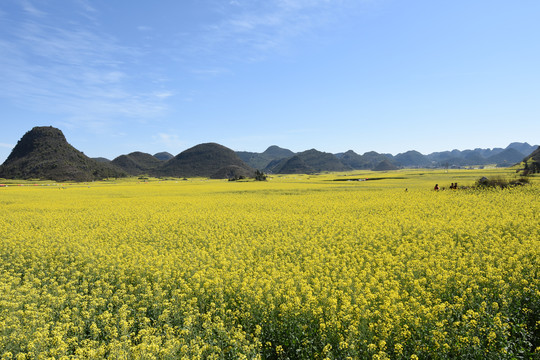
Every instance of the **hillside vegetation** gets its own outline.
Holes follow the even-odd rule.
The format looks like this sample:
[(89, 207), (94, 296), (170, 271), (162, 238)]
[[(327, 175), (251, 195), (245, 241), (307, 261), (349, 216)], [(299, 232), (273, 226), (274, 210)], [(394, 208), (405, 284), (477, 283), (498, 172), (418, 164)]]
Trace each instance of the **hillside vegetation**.
[(199, 177), (220, 178), (255, 177), (255, 170), (243, 162), (234, 151), (218, 144), (213, 143), (201, 144), (186, 150), (174, 157), (169, 157), (170, 154), (164, 152), (156, 154), (165, 161), (149, 154), (137, 151), (126, 155), (119, 156), (112, 161), (102, 158), (93, 159), (89, 158), (69, 144), (60, 130), (52, 127), (35, 127), (21, 138), (6, 161), (0, 167), (0, 178), (11, 179), (36, 179), (62, 181), (89, 181), (110, 178), (124, 177), (128, 175), (148, 175), (166, 177)]
[(24, 135), (18, 142), (7, 159), (0, 167), (0, 178), (13, 179), (49, 179), (59, 181), (88, 181), (128, 176), (125, 172), (107, 163), (97, 161), (88, 157), (68, 143), (62, 132), (58, 129), (51, 127), (35, 127)]
[[(360, 155), (351, 150), (344, 153), (332, 154), (312, 149), (297, 153), (272, 145), (262, 153), (246, 152), (236, 152), (222, 145), (214, 143), (199, 144), (175, 156), (165, 151), (154, 155), (138, 151), (116, 157), (113, 161), (103, 158), (90, 159), (68, 143), (60, 130), (52, 127), (36, 127), (23, 136), (8, 158), (0, 168), (0, 178), (13, 179), (50, 179), (60, 181), (86, 181), (127, 176), (186, 177), (198, 177), (235, 179), (255, 176), (256, 170), (274, 174), (310, 174), (368, 169), (382, 171), (404, 168), (444, 168), (488, 164), (507, 167), (521, 162), (527, 154), (521, 153), (535, 148), (526, 143), (512, 143), (505, 149), (481, 149), (435, 153), (425, 155), (413, 150), (394, 156), (390, 154), (381, 154), (371, 151)], [(525, 172), (536, 172), (536, 162), (530, 161), (532, 167)]]
[(141, 152), (133, 152), (127, 155), (122, 155), (116, 158), (112, 162), (112, 164), (120, 168), (126, 172), (131, 175), (135, 175), (148, 174), (152, 173), (164, 162), (149, 154)]
[(234, 151), (221, 145), (214, 143), (205, 143), (193, 147), (184, 151), (166, 162), (153, 172), (160, 176), (185, 177), (215, 177), (222, 173), (228, 172), (221, 169), (227, 168), (231, 169), (231, 166), (235, 166), (240, 171), (253, 177), (256, 171), (243, 162)]
[(523, 169), (525, 174), (531, 174), (540, 173), (540, 147), (539, 147), (527, 157), (523, 160), (524, 165), (524, 169)]
[[(273, 156), (268, 155), (270, 148), (263, 153), (237, 152), (244, 161), (253, 167), (277, 174), (307, 173), (314, 172), (359, 170), (372, 170), (377, 167), (396, 168), (456, 168), (469, 166), (490, 165), (496, 165), (500, 167), (508, 167), (520, 162), (525, 157), (538, 147), (518, 142), (509, 144), (506, 148), (464, 150), (464, 151), (455, 150), (442, 152), (436, 152), (426, 155), (414, 150), (409, 151), (395, 155), (378, 153), (374, 151), (370, 151), (361, 155), (349, 150), (343, 153), (333, 154), (338, 160), (328, 158), (326, 153), (314, 149), (298, 153), (293, 153), (289, 150), (276, 147), (280, 152), (272, 152)], [(315, 151), (318, 158), (306, 160), (306, 155)], [(290, 160), (290, 165), (284, 165)], [(293, 158), (297, 155), (301, 158)]]

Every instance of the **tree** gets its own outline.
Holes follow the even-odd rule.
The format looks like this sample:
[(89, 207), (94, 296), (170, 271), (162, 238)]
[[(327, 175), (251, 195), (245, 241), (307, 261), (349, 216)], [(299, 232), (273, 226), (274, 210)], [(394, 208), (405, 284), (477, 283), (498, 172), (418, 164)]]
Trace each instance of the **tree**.
[(266, 181), (267, 179), (267, 177), (262, 171), (256, 170), (255, 179), (257, 181)]

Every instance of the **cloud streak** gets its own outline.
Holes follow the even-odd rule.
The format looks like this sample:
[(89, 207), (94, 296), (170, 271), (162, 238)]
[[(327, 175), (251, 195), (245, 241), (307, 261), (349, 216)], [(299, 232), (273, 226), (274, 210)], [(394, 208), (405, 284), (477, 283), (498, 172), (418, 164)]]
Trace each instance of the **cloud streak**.
[[(84, 127), (94, 132), (99, 128), (121, 124), (125, 119), (142, 122), (169, 114), (169, 106), (186, 91), (178, 88), (178, 82), (168, 81), (170, 77), (178, 79), (178, 71), (186, 71), (182, 76), (197, 80), (206, 80), (225, 75), (234, 75), (231, 64), (259, 61), (292, 45), (296, 40), (314, 35), (316, 31), (334, 22), (344, 5), (353, 4), (353, 0), (279, 0), (257, 1), (238, 0), (229, 2), (218, 0), (205, 0), (209, 11), (217, 11), (220, 15), (211, 17), (210, 23), (198, 23), (197, 32), (189, 28), (178, 38), (169, 33), (160, 33), (160, 27), (154, 23), (134, 26), (138, 33), (155, 33), (162, 41), (151, 44), (150, 48), (124, 45), (116, 38), (103, 31), (99, 23), (100, 11), (88, 0), (78, 0), (68, 3), (65, 12), (54, 11), (47, 3), (25, 0), (12, 6), (25, 16), (14, 21), (5, 11), (0, 10), (0, 77), (2, 81), (0, 96), (18, 107), (44, 113), (58, 115), (65, 126)], [(158, 66), (148, 67), (150, 57), (162, 61)], [(176, 68), (167, 67), (169, 61), (182, 65)], [(165, 68), (169, 76), (162, 75)]]
[(40, 17), (46, 16), (46, 13), (42, 11), (37, 8), (29, 1), (27, 0), (25, 0), (21, 2), (21, 5), (24, 11), (29, 14), (33, 16)]
[[(0, 28), (6, 35), (0, 37), (0, 51), (3, 55), (0, 59), (0, 74), (3, 84), (0, 90), (0, 96), (11, 100), (18, 106), (44, 112), (62, 115), (75, 126), (84, 126), (85, 121), (112, 119), (119, 117), (141, 118), (158, 116), (167, 108), (163, 102), (169, 92), (160, 89), (139, 91), (134, 84), (145, 80), (129, 70), (144, 55), (137, 49), (120, 45), (115, 39), (95, 29), (72, 20), (63, 24), (43, 11), (37, 9), (27, 0), (21, 5), (29, 15), (20, 23), (6, 22)], [(93, 17), (96, 11), (83, 1), (79, 1), (79, 11)]]
[(233, 61), (259, 61), (263, 60), (272, 53), (287, 48), (300, 37), (305, 38), (311, 35), (316, 31), (336, 22), (341, 17), (346, 13), (346, 9), (358, 6), (358, 1), (346, 0), (271, 0), (267, 1), (233, 1), (225, 3), (214, 4), (222, 15), (219, 21), (205, 25), (202, 32), (194, 38), (193, 48), (200, 52), (208, 54), (218, 53), (225, 54)]

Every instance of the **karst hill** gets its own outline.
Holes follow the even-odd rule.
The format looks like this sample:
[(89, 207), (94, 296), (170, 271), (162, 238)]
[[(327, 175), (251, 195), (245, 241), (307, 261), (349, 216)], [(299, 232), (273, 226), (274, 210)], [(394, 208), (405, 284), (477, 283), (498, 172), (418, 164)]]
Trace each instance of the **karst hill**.
[(540, 145), (539, 147), (523, 160), (524, 168), (526, 174), (535, 173), (540, 173)]
[(159, 157), (137, 151), (126, 155), (122, 155), (109, 162), (105, 159), (91, 159), (68, 143), (62, 131), (53, 127), (35, 127), (24, 135), (18, 142), (5, 162), (0, 167), (0, 178), (11, 179), (37, 179), (61, 181), (88, 181), (129, 176), (146, 175), (165, 177), (198, 177), (223, 178), (254, 177), (255, 170), (242, 161), (234, 151), (221, 145), (213, 143), (200, 144), (184, 151), (172, 158), (169, 153), (158, 153)]
[(127, 173), (108, 164), (91, 159), (68, 143), (61, 130), (51, 127), (34, 127), (20, 139), (5, 162), (0, 167), (0, 178), (13, 179), (45, 179), (59, 181), (89, 181), (107, 178), (125, 177)]
[(213, 143), (203, 143), (195, 146), (182, 152), (166, 162), (155, 171), (156, 175), (161, 176), (184, 177), (203, 177), (218, 178), (251, 177), (255, 176), (255, 170), (244, 162), (240, 158), (233, 150), (219, 144)]
[(137, 151), (131, 153), (127, 155), (122, 155), (112, 160), (112, 164), (122, 169), (129, 174), (134, 176), (139, 175), (146, 174), (150, 174), (154, 172), (163, 162), (163, 161), (149, 154)]

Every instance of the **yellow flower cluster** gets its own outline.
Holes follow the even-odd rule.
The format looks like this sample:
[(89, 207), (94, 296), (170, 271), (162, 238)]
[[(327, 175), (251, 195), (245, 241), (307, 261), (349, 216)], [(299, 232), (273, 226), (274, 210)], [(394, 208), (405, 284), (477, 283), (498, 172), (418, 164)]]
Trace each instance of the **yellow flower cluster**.
[(54, 187), (9, 187), (0, 189), (0, 358), (7, 359), (386, 359), (524, 358), (538, 356), (540, 307), (540, 267), (539, 184), (504, 190), (433, 191), (431, 186), (419, 186), (416, 178), (356, 182), (335, 182), (326, 177), (279, 177), (266, 182), (174, 181)]

